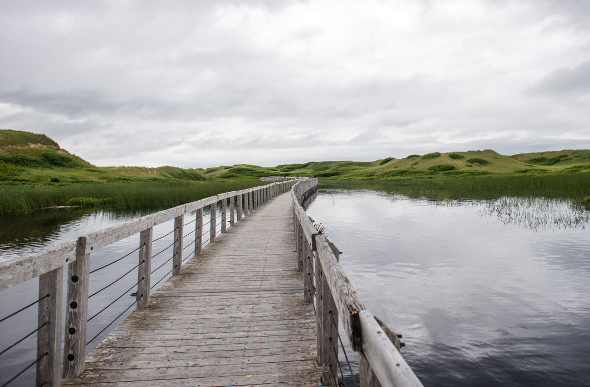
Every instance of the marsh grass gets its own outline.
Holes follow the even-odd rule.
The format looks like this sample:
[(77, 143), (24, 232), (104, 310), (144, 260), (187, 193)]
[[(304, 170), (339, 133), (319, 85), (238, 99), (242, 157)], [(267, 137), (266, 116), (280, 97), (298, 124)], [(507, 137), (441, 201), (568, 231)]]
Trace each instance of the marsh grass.
[[(68, 205), (68, 201), (75, 199), (82, 202), (86, 199), (88, 203), (92, 202), (96, 205), (120, 208), (151, 207), (159, 207), (172, 206), (197, 200), (220, 193), (248, 188), (263, 184), (257, 180), (233, 181), (215, 181), (201, 182), (174, 180), (152, 182), (92, 183), (84, 183), (65, 185), (29, 185), (5, 186), (0, 189), (0, 214), (13, 213), (25, 213), (47, 207)], [(73, 202), (69, 203), (73, 205), (80, 205)]]
[[(495, 175), (467, 177), (452, 179), (442, 178), (399, 180), (333, 181), (320, 180), (321, 187), (338, 187), (350, 189), (371, 189), (384, 190), (413, 197), (423, 197), (435, 199), (494, 199), (504, 196), (512, 196), (562, 198), (571, 199), (578, 203), (582, 203), (585, 199), (590, 200), (590, 173), (566, 174), (566, 173), (559, 174), (529, 175), (517, 176)], [(459, 171), (451, 171), (444, 173), (461, 172)], [(589, 200), (585, 206), (590, 206)]]

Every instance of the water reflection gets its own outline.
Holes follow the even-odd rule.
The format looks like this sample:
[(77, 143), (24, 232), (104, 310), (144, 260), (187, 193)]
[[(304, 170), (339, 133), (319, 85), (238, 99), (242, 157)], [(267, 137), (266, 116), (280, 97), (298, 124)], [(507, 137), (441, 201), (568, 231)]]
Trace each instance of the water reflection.
[(492, 200), (440, 201), (413, 198), (368, 190), (332, 190), (320, 192), (307, 214), (326, 227), (330, 239), (342, 250), (341, 263), (367, 307), (396, 331), (402, 332), (407, 346), (402, 353), (425, 385), (582, 385), (590, 379), (589, 348), (585, 344), (590, 338), (590, 272), (588, 214), (567, 200), (514, 198), (504, 197)]

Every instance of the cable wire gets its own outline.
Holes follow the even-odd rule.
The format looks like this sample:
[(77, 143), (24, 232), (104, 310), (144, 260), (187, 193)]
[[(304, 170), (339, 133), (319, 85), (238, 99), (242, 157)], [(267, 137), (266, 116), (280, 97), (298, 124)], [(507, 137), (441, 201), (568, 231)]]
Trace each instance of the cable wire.
[(154, 242), (164, 238), (167, 236), (168, 236), (178, 229), (178, 227), (174, 228), (173, 230), (166, 234), (158, 238), (152, 240), (152, 242)]
[[(342, 340), (340, 335), (338, 332), (338, 338), (345, 357), (347, 362), (348, 367), (355, 387), (357, 386), (353, 371)], [(338, 331), (338, 327), (333, 316), (331, 316), (332, 321), (337, 331)]]
[(135, 249), (129, 253), (118, 259), (101, 267), (100, 267), (89, 272), (89, 274), (91, 274), (98, 271), (103, 269), (125, 258), (135, 252), (139, 250), (140, 248), (145, 246), (145, 242), (144, 244)]
[(150, 287), (150, 291), (152, 289), (165, 278), (170, 274), (171, 274), (173, 270), (171, 270), (167, 273), (159, 280)]
[(143, 261), (139, 263), (124, 274), (118, 278), (114, 281), (87, 297), (89, 299), (99, 293), (111, 286), (123, 278), (137, 268), (146, 261), (144, 259)]
[(7, 386), (13, 381), (16, 379), (31, 367), (37, 363), (44, 357), (48, 355), (48, 352), (45, 352), (43, 355), (38, 358), (33, 362), (21, 371), (19, 373), (4, 384), (3, 383), (2, 387), (6, 387)]
[(32, 335), (37, 332), (43, 327), (49, 324), (47, 321), (40, 326), (36, 329), (19, 340), (10, 346), (5, 349), (1, 352), (0, 351), (0, 355), (2, 355), (12, 348), (26, 339)]
[(175, 244), (175, 242), (173, 242), (173, 243), (169, 245), (165, 248), (156, 254), (151, 256), (153, 257), (150, 258), (153, 258), (157, 256), (163, 252), (167, 250)]
[(85, 344), (87, 345), (91, 343), (94, 340), (102, 333), (119, 318), (134, 305), (144, 296), (142, 295), (138, 298), (129, 306), (122, 312), (110, 323), (104, 328), (94, 337), (88, 342)]
[(48, 294), (43, 297), (24, 307), (1, 319), (0, 322), (1, 323), (6, 320), (21, 312), (34, 305), (38, 303), (44, 299), (50, 297), (50, 294)]
[(88, 319), (87, 322), (91, 321), (93, 319), (113, 304), (120, 299), (135, 287), (142, 281), (146, 278), (143, 278), (140, 280), (135, 284), (127, 290), (120, 296), (97, 313)]
[(150, 274), (152, 274), (158, 270), (171, 260), (173, 259), (175, 255), (173, 255), (169, 258), (159, 266), (155, 269), (150, 272)]

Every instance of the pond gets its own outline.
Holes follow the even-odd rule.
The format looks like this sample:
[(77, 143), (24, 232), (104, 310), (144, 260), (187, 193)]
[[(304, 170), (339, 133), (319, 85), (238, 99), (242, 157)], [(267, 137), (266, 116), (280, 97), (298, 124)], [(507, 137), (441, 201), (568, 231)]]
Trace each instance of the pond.
[(341, 264), (369, 310), (384, 321), (395, 331), (403, 334), (402, 355), (425, 385), (534, 385), (538, 386), (587, 385), (590, 378), (590, 213), (567, 199), (504, 197), (488, 200), (436, 200), (403, 196), (387, 190), (369, 189), (321, 188), (317, 197), (306, 211), (343, 253), (340, 257)]

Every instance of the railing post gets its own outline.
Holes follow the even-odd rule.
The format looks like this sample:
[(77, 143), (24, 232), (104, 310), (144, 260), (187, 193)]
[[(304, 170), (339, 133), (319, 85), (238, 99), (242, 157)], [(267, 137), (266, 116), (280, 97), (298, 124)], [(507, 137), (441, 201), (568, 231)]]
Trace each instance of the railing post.
[[(320, 258), (316, 256), (316, 303), (318, 312), (317, 316), (318, 352), (319, 363), (322, 367), (322, 380), (325, 385), (334, 385), (334, 376), (338, 371), (338, 358), (333, 346), (338, 347), (338, 315), (335, 303), (324, 273)], [(337, 261), (339, 258), (339, 252), (333, 244), (331, 246), (335, 254)]]
[(227, 227), (227, 201), (225, 198), (221, 200), (221, 232), (225, 234)]
[(174, 223), (174, 235), (173, 258), (173, 270), (172, 275), (176, 276), (180, 274), (182, 265), (183, 236), (183, 229), (184, 215), (179, 215), (181, 216), (175, 218)]
[(37, 358), (43, 357), (38, 362), (36, 368), (36, 386), (46, 385), (51, 387), (60, 386), (61, 382), (61, 374), (60, 370), (61, 366), (62, 322), (63, 282), (63, 266), (39, 276), (39, 299), (43, 299), (38, 303), (38, 327), (45, 325), (37, 334)]
[(253, 195), (254, 191), (250, 191), (248, 194), (248, 213), (252, 212), (253, 210)]
[(234, 225), (234, 196), (231, 196), (229, 200), (229, 212), (230, 218), (229, 223), (230, 227)]
[(314, 291), (313, 288), (312, 270), (311, 255), (311, 248), (304, 234), (303, 239), (303, 257), (304, 279), (304, 302), (313, 302)]
[(297, 220), (298, 232), (297, 231), (298, 238), (297, 242), (298, 260), (298, 271), (303, 271), (303, 230), (301, 224)]
[(237, 209), (236, 207), (237, 213), (237, 220), (238, 222), (242, 220), (243, 210), (242, 197), (244, 196), (241, 194), (240, 193), (237, 197)]
[(152, 247), (153, 231), (153, 227), (150, 228), (141, 232), (140, 237), (139, 264), (138, 271), (138, 285), (136, 294), (137, 304), (137, 309), (144, 309), (148, 308), (150, 300), (151, 266)]
[(89, 260), (90, 254), (87, 252), (86, 237), (80, 237), (77, 242), (76, 251), (76, 260), (68, 265), (67, 297), (66, 310), (66, 317), (63, 366), (62, 375), (65, 378), (72, 378), (77, 377), (84, 371), (87, 329), (88, 305), (89, 273)]
[(195, 256), (197, 256), (201, 254), (202, 250), (202, 246), (203, 224), (203, 210), (204, 209), (200, 208), (196, 210), (195, 241)]
[(217, 202), (210, 205), (210, 211), (211, 218), (210, 223), (210, 243), (214, 243), (215, 242), (216, 232), (216, 221), (217, 215), (216, 217), (217, 207)]

